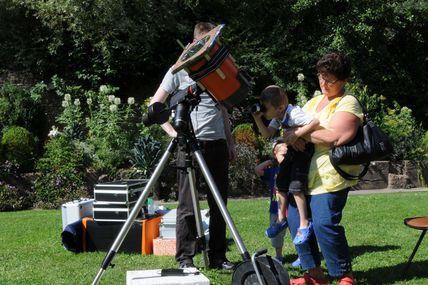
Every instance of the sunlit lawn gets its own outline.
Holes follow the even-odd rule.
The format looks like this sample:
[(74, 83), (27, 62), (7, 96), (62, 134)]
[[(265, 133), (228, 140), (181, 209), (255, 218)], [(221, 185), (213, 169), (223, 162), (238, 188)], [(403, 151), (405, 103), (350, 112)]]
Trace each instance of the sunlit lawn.
[[(421, 232), (411, 229), (402, 224), (405, 217), (428, 216), (428, 192), (414, 192), (412, 193), (396, 193), (361, 195), (350, 196), (343, 219), (351, 249), (355, 274), (360, 284), (428, 284), (428, 240), (423, 241), (413, 261), (406, 280), (400, 280), (401, 272)], [(61, 228), (61, 210), (33, 210), (28, 211), (0, 213), (0, 285), (31, 284), (90, 284), (98, 271), (106, 253), (100, 252), (74, 254), (63, 249), (60, 238)], [(272, 253), (269, 240), (265, 238), (263, 233), (268, 224), (267, 199), (253, 199), (249, 200), (230, 200), (228, 204), (229, 209), (247, 249), (251, 253), (260, 248), (265, 247)], [(142, 256), (137, 254), (126, 254), (118, 253), (113, 261), (116, 266), (108, 269), (101, 280), (101, 284), (125, 284), (126, 271), (161, 268), (174, 268), (176, 264), (173, 257)], [(213, 284), (230, 284), (232, 276), (229, 272), (213, 270), (202, 270)], [(286, 267), (292, 277), (302, 273), (297, 269), (293, 269), (288, 265), (297, 257), (287, 234), (285, 250), (287, 257)], [(240, 261), (240, 255), (231, 238), (228, 258), (236, 262)], [(195, 260), (196, 265), (203, 265), (199, 254)], [(207, 207), (204, 202), (201, 207)]]

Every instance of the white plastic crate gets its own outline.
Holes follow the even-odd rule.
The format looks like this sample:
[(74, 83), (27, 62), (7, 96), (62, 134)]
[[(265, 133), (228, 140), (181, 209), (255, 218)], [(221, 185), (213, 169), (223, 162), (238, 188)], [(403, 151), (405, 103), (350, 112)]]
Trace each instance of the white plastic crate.
[(85, 217), (92, 217), (93, 211), (92, 204), (93, 206), (94, 199), (84, 198), (80, 198), (82, 199), (72, 201), (62, 204), (61, 208), (62, 210), (62, 225), (63, 231), (67, 225), (77, 221)]
[[(169, 212), (162, 216), (160, 227), (160, 237), (167, 239), (175, 239), (176, 237), (176, 209), (173, 209), (169, 211)], [(209, 210), (207, 209), (202, 209), (201, 212), (202, 223), (203, 227), (204, 233), (207, 239), (209, 238), (209, 224), (210, 220), (209, 215)]]

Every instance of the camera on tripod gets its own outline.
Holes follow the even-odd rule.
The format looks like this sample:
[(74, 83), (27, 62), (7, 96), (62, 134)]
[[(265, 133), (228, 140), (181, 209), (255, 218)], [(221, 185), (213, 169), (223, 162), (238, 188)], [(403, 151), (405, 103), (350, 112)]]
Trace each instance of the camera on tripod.
[(150, 126), (154, 124), (162, 124), (168, 121), (171, 114), (173, 110), (175, 111), (174, 122), (174, 128), (177, 130), (184, 130), (187, 126), (187, 120), (185, 119), (188, 112), (193, 108), (197, 106), (201, 100), (200, 95), (202, 91), (198, 88), (197, 84), (193, 84), (184, 89), (179, 90), (172, 95), (168, 105), (163, 103), (157, 102), (149, 105), (147, 113), (143, 115), (142, 121), (145, 126)]

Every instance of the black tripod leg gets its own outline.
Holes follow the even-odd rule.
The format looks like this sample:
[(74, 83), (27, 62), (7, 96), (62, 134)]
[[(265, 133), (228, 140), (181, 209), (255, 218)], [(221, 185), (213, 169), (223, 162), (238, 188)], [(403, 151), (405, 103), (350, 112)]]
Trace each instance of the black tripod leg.
[(100, 269), (98, 273), (93, 281), (92, 285), (98, 284), (102, 276), (107, 268), (110, 264), (120, 247), (122, 243), (129, 231), (134, 221), (138, 215), (141, 210), (153, 187), (159, 178), (161, 174), (167, 163), (170, 156), (174, 151), (177, 145), (176, 139), (173, 139), (169, 144), (167, 149), (160, 160), (152, 175), (130, 214), (130, 215), (121, 229), (109, 251), (103, 261)]
[(189, 167), (187, 170), (187, 175), (189, 175), (189, 180), (193, 206), (195, 218), (198, 237), (202, 243), (202, 252), (205, 268), (208, 268), (207, 247), (203, 228), (201, 215), (199, 201), (198, 192), (195, 186), (196, 184), (195, 173), (193, 168)]
[(235, 242), (237, 245), (242, 257), (243, 261), (250, 260), (250, 256), (241, 238), (231, 217), (222, 198), (220, 194), (213, 178), (200, 150), (193, 151), (195, 157), (207, 182), (215, 200), (223, 217), (231, 232)]

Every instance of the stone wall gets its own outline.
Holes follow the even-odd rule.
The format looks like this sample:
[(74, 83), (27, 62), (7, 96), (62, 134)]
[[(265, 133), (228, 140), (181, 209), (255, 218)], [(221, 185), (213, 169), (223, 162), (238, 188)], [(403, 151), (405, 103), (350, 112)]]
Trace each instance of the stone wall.
[(421, 187), (421, 185), (418, 176), (418, 163), (415, 161), (404, 160), (404, 161), (395, 162), (385, 161), (375, 161), (370, 164), (367, 174), (361, 179), (357, 185), (352, 188), (355, 190), (384, 189), (388, 188), (391, 189), (405, 189)]

